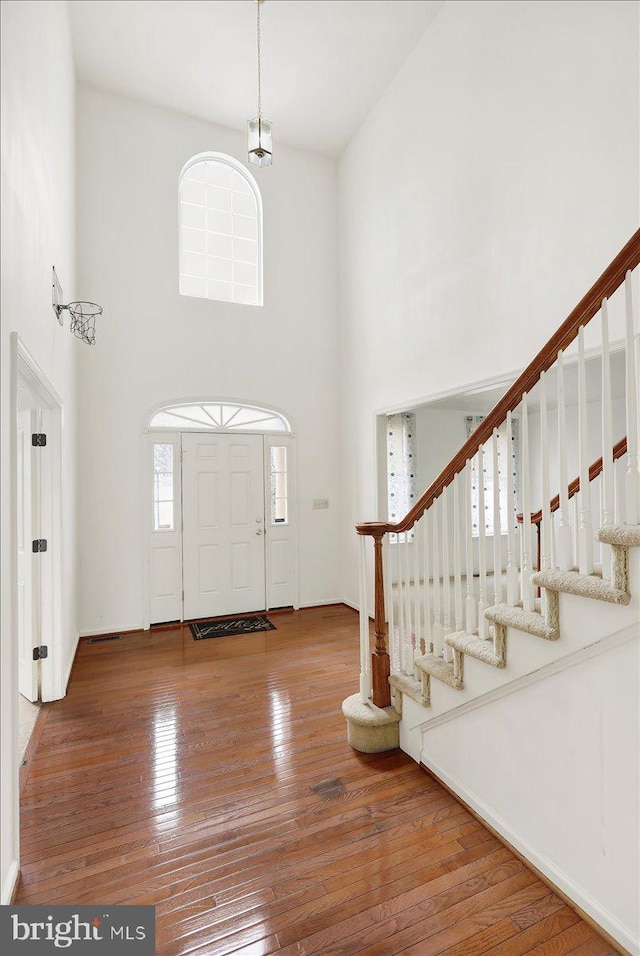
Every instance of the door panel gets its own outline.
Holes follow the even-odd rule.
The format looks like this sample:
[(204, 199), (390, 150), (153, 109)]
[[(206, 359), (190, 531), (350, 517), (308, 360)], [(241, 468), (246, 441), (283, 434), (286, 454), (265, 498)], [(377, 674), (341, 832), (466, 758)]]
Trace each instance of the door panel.
[(176, 549), (172, 547), (159, 547), (154, 549), (153, 554), (153, 578), (155, 586), (154, 590), (156, 598), (171, 598), (175, 596), (176, 592), (177, 563)]
[(197, 483), (198, 490), (197, 492), (199, 520), (202, 528), (215, 529), (219, 528), (220, 522), (219, 510), (220, 506), (220, 474), (206, 474), (198, 474)]
[(219, 545), (201, 545), (199, 549), (199, 589), (201, 595), (216, 595), (221, 591), (220, 568)]
[(283, 540), (272, 542), (270, 553), (271, 561), (270, 576), (271, 584), (275, 587), (285, 587), (289, 585), (292, 579), (291, 571), (290, 552), (290, 546), (289, 541)]
[(34, 428), (33, 410), (26, 410), (18, 413), (17, 434), (17, 528), (18, 547), (17, 560), (19, 692), (30, 701), (38, 700), (38, 663), (33, 661), (33, 648), (39, 644), (38, 633), (38, 619), (36, 603), (37, 587), (35, 560), (32, 550), (32, 541), (35, 536), (36, 477), (33, 458), (34, 451), (30, 437)]
[(239, 436), (219, 434), (182, 433), (184, 616), (189, 619), (265, 609), (264, 481), (263, 466), (263, 438), (258, 435)]

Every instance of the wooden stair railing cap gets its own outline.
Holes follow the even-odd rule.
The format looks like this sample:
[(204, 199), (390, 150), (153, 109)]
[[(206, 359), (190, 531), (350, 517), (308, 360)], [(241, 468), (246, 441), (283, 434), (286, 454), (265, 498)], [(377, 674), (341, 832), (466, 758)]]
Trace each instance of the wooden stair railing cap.
[(487, 415), (450, 462), (416, 503), (403, 520), (397, 523), (373, 522), (355, 525), (358, 534), (378, 537), (387, 532), (400, 533), (410, 530), (423, 513), (464, 468), (467, 460), (473, 458), (480, 448), (491, 436), (494, 430), (503, 424), (508, 412), (512, 411), (520, 404), (523, 394), (528, 393), (537, 383), (542, 372), (546, 372), (555, 362), (559, 351), (564, 351), (577, 336), (581, 326), (585, 326), (597, 313), (601, 307), (603, 299), (610, 297), (622, 283), (627, 272), (633, 270), (640, 262), (640, 229), (638, 229), (604, 271), (599, 278), (492, 410)]
[[(627, 453), (627, 439), (625, 437), (613, 446), (612, 456), (614, 461), (616, 461)], [(589, 467), (589, 482), (594, 481), (601, 473), (603, 469), (603, 459), (599, 458)], [(579, 492), (580, 488), (580, 477), (574, 479), (568, 487), (568, 497), (569, 499)], [(539, 524), (542, 520), (543, 515), (541, 509), (537, 512), (531, 514), (530, 518), (531, 524)], [(559, 495), (557, 495), (550, 501), (550, 509), (552, 513), (559, 510), (560, 504)], [(523, 515), (518, 513), (517, 520), (520, 524), (523, 522)]]
[(356, 525), (357, 534), (373, 536), (375, 538), (382, 538), (388, 529), (388, 524), (384, 522), (368, 522)]

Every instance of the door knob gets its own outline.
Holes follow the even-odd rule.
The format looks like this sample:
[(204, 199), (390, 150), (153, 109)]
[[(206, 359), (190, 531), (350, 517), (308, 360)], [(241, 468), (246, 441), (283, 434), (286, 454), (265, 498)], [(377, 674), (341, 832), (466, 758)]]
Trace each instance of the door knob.
[(255, 535), (261, 535), (263, 533), (262, 530), (263, 529), (257, 529), (255, 533), (257, 534)]

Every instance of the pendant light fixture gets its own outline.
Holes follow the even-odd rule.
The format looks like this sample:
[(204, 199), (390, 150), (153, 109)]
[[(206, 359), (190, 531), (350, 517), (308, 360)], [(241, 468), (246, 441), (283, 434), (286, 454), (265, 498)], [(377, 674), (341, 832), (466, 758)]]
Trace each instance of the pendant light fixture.
[(256, 118), (248, 120), (248, 160), (250, 164), (264, 167), (272, 164), (272, 123), (262, 118), (261, 101), (261, 37), (260, 14), (261, 6), (264, 0), (255, 0), (257, 9), (257, 77), (258, 99), (258, 112)]

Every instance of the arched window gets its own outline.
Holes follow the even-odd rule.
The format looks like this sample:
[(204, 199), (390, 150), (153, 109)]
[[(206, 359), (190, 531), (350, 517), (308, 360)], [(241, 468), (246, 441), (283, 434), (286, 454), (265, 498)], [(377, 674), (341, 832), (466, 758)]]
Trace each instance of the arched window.
[(217, 153), (204, 153), (193, 157), (183, 168), (179, 183), (179, 286), (180, 294), (249, 305), (262, 305), (262, 204), (259, 189), (251, 174), (237, 161), (229, 156)]
[(149, 427), (155, 428), (205, 431), (221, 431), (280, 432), (291, 433), (291, 426), (285, 417), (277, 411), (256, 406), (216, 401), (185, 403), (167, 406), (157, 410), (150, 416)]

